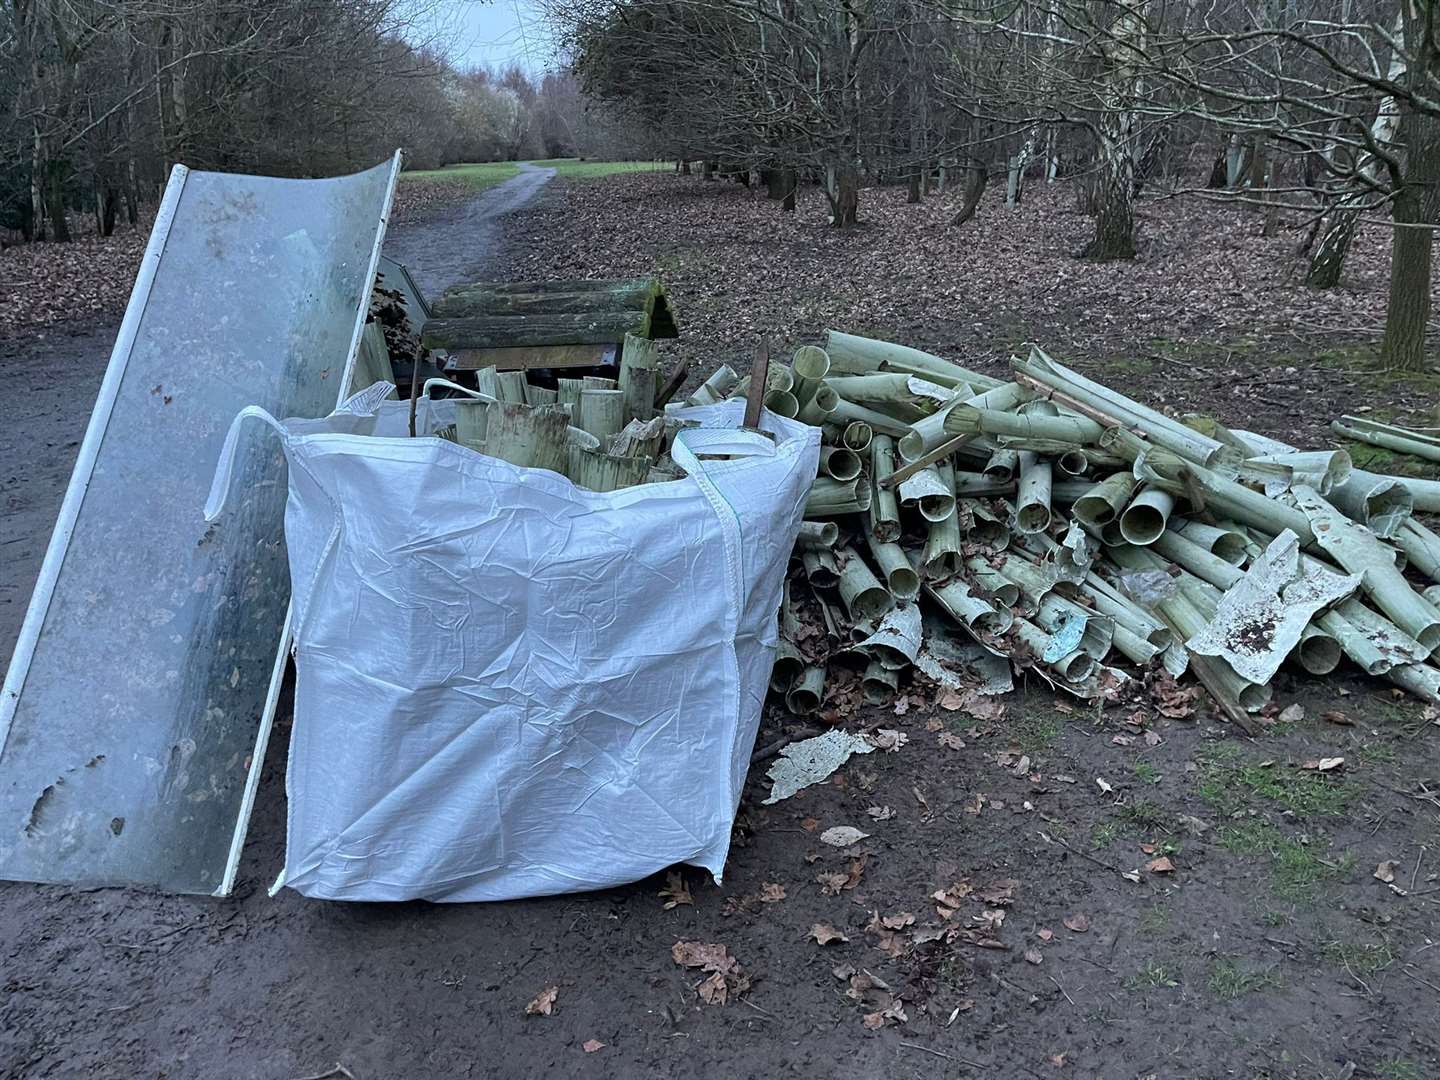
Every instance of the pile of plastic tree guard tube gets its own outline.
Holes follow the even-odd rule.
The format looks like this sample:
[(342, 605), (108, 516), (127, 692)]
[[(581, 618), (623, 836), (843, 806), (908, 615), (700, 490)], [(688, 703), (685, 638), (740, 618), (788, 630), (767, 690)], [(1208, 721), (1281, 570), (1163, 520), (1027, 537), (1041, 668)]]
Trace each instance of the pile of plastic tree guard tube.
[[(1177, 420), (1079, 374), (1035, 348), (1003, 382), (912, 348), (831, 331), (824, 347), (802, 346), (788, 365), (771, 364), (764, 400), (767, 409), (823, 428), (820, 473), (810, 491), (780, 625), (781, 644), (771, 686), (795, 714), (820, 709), (835, 664), (860, 672), (865, 698), (882, 703), (895, 692), (907, 667), (927, 664), (931, 638), (956, 638), (989, 666), (1006, 660), (1081, 698), (1114, 696), (1141, 676), (1195, 677), (1227, 717), (1242, 725), (1271, 700), (1271, 679), (1283, 663), (1322, 676), (1346, 661), (1423, 699), (1440, 702), (1440, 670), (1428, 662), (1440, 642), (1440, 538), (1412, 514), (1440, 511), (1440, 483), (1362, 471), (1342, 449), (1303, 450), (1196, 415)], [(1440, 439), (1348, 417), (1336, 433), (1399, 440), (1402, 452), (1440, 451)], [(722, 366), (687, 401), (701, 405), (748, 392), (747, 380)]]

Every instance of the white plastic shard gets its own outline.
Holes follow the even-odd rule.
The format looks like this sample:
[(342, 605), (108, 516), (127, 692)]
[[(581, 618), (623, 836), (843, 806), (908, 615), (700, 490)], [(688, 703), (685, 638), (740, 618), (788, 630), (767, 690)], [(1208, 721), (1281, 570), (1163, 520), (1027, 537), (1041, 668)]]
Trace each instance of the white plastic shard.
[(856, 645), (855, 649), (874, 655), (884, 667), (898, 670), (913, 662), (920, 647), (922, 636), (922, 619), (920, 605), (913, 603), (907, 603), (894, 608), (885, 615), (876, 629)]
[(0, 877), (13, 880), (153, 887), (172, 892), (223, 895), (231, 889), (285, 666), (290, 584), (282, 533), (286, 493), (284, 460), (273, 441), (246, 440), (235, 460), (237, 507), (225, 522), (207, 525), (202, 507), (229, 423), (239, 409), (256, 402), (284, 416), (323, 417), (345, 393), (361, 336), (399, 164), (396, 158), (363, 174), (324, 180), (295, 180), (176, 170), (172, 171), (0, 696)]
[(1351, 594), (1360, 584), (1360, 576), (1335, 574), (1312, 561), (1301, 561), (1297, 535), (1287, 529), (1274, 539), (1239, 581), (1227, 590), (1217, 605), (1216, 615), (1199, 634), (1191, 637), (1186, 646), (1193, 653), (1224, 658), (1243, 679), (1259, 684), (1267, 684), (1286, 657), (1292, 652), (1305, 628), (1317, 612)]
[(869, 753), (876, 748), (863, 737), (837, 728), (816, 737), (792, 743), (782, 748), (777, 759), (770, 767), (767, 774), (773, 783), (771, 793), (763, 802), (767, 805), (787, 799), (803, 789), (826, 780), (854, 754)]

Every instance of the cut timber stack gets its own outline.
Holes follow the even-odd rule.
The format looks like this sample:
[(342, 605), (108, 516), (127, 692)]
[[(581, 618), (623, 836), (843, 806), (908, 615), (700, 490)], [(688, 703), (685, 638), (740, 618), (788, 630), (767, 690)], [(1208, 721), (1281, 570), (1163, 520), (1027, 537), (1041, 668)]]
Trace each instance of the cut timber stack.
[(645, 340), (677, 337), (678, 327), (662, 283), (654, 277), (624, 280), (480, 283), (452, 286), (433, 305), (433, 315), (421, 328), (424, 346), (450, 354), (449, 370), (553, 368), (584, 367), (619, 362), (621, 346), (627, 335)]

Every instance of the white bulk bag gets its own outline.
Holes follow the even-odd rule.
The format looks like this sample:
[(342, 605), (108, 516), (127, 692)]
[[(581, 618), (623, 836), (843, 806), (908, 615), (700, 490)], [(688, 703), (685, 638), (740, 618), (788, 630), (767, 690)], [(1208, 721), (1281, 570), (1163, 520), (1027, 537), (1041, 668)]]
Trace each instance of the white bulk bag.
[[(818, 460), (818, 429), (765, 413), (763, 423), (776, 439), (738, 430), (744, 403), (733, 401), (681, 412), (703, 426), (679, 433), (673, 454), (689, 478), (606, 493), (586, 492), (555, 472), (517, 467), (439, 438), (405, 438), (408, 403), (381, 400), (389, 385), (378, 383), (323, 420), (277, 420), (255, 407), (242, 411), (229, 432), (206, 513), (213, 520), (223, 507), (231, 455), (246, 417), (260, 418), (279, 431), (290, 468), (285, 529), (291, 575), (297, 683), (287, 776), (288, 828), (283, 884), (311, 897), (344, 900), (496, 900), (600, 888), (638, 880), (675, 863), (694, 863), (720, 878), (775, 652), (782, 581)], [(422, 433), (448, 421), (442, 401), (421, 408)], [(697, 460), (696, 453), (735, 455), (729, 460)]]

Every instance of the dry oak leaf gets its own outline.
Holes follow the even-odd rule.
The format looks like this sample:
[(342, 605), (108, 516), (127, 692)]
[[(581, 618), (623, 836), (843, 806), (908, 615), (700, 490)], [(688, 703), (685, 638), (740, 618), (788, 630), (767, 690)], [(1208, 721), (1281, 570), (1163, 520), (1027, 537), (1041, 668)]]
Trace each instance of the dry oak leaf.
[(1165, 855), (1147, 862), (1145, 869), (1153, 873), (1166, 873), (1173, 872), (1175, 868), (1171, 860)]
[(897, 729), (885, 729), (881, 728), (867, 738), (877, 749), (888, 752), (896, 752), (908, 742), (908, 736), (903, 732)]
[(700, 983), (697, 989), (698, 996), (708, 1005), (724, 1005), (728, 1002), (729, 990), (725, 975), (719, 972), (715, 972)]
[(938, 734), (938, 742), (941, 747), (952, 750), (959, 750), (964, 749), (966, 745), (963, 739), (951, 732), (943, 731)]
[(1086, 933), (1090, 928), (1088, 917), (1082, 913), (1077, 913), (1063, 919), (1063, 924), (1066, 928), (1076, 933)]
[(582, 1044), (582, 1048), (586, 1054), (594, 1053), (606, 1047), (606, 1044), (597, 1039), (591, 1039)]
[(915, 923), (915, 914), (908, 912), (898, 912), (898, 913), (881, 917), (880, 922), (885, 929), (894, 930), (900, 930)]
[(809, 934), (820, 946), (836, 942), (848, 942), (848, 937), (840, 931), (827, 923), (817, 923), (812, 926)]
[(1387, 860), (1379, 863), (1372, 876), (1376, 879), (1387, 884), (1392, 883), (1395, 879), (1395, 872), (1397, 865), (1396, 861)]
[(693, 905), (693, 898), (684, 881), (682, 873), (670, 870), (667, 874), (666, 884), (657, 895), (662, 898), (667, 898), (662, 910), (669, 910), (679, 905)]
[(1017, 879), (998, 879), (974, 893), (981, 902), (993, 905), (1007, 905), (1013, 902), (1015, 891), (1019, 884)]
[(1040, 965), (1043, 961), (1043, 956), (1039, 949), (1032, 947), (1025, 950), (1023, 956), (1026, 961), (1034, 965)]
[(1037, 932), (1037, 937), (1046, 942), (1050, 941), (1054, 936), (1053, 931), (1048, 928), (1040, 928)]
[(545, 988), (538, 994), (525, 1006), (524, 1013), (528, 1016), (551, 1016), (558, 993), (558, 986), (554, 985)]
[(773, 903), (784, 900), (786, 896), (786, 889), (782, 884), (770, 882), (762, 882), (758, 895), (760, 903)]
[(1322, 771), (1330, 771), (1342, 767), (1345, 761), (1344, 757), (1327, 757), (1305, 761), (1300, 768), (1307, 770)]
[(872, 806), (867, 811), (868, 816), (877, 821), (884, 821), (895, 817), (895, 811), (887, 805), (885, 806)]
[(837, 872), (822, 872), (816, 876), (816, 881), (820, 884), (822, 895), (827, 896), (834, 896), (847, 886), (847, 875)]
[(726, 946), (716, 943), (705, 943), (681, 940), (672, 945), (672, 957), (677, 964), (689, 968), (699, 968), (706, 971), (728, 974), (738, 971), (739, 965), (735, 958), (729, 955)]

